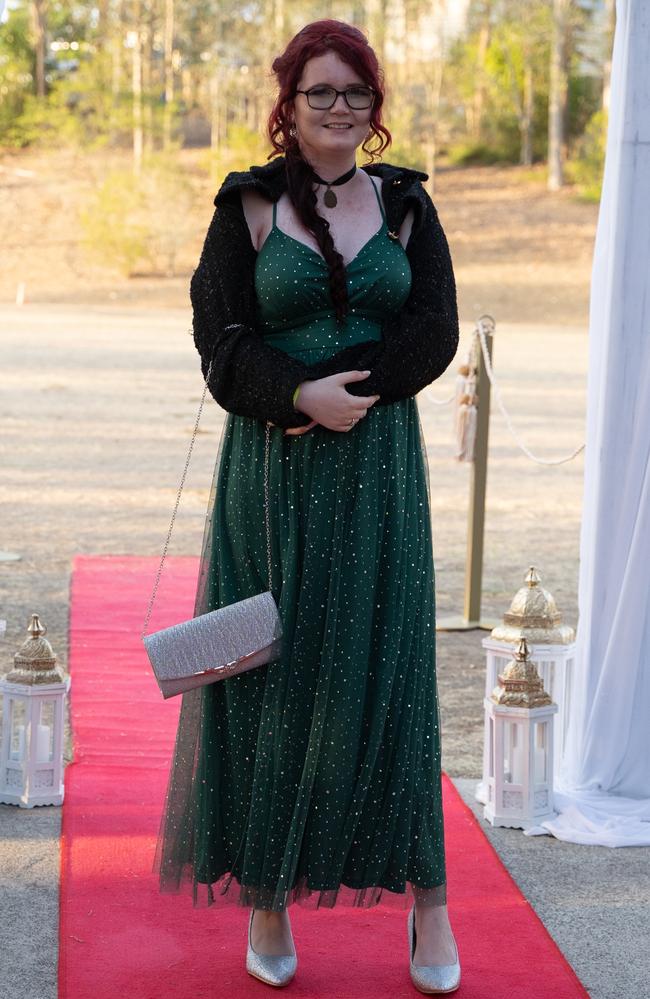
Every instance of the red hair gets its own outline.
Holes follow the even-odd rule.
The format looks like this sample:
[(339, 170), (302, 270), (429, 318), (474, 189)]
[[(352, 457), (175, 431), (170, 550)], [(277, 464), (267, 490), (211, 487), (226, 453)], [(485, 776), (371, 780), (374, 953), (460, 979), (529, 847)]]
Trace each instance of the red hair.
[[(391, 134), (382, 123), (381, 110), (384, 99), (383, 73), (376, 56), (366, 37), (360, 29), (344, 22), (332, 19), (324, 19), (307, 24), (288, 44), (283, 53), (273, 60), (272, 69), (278, 81), (279, 93), (268, 119), (267, 130), (274, 151), (269, 154), (269, 159), (297, 145), (296, 139), (289, 134), (288, 106), (293, 100), (305, 65), (310, 59), (332, 51), (352, 67), (368, 86), (372, 87), (376, 92), (369, 124), (370, 134), (364, 141), (361, 148), (373, 162), (391, 143)], [(378, 143), (372, 148), (367, 144), (378, 139)]]

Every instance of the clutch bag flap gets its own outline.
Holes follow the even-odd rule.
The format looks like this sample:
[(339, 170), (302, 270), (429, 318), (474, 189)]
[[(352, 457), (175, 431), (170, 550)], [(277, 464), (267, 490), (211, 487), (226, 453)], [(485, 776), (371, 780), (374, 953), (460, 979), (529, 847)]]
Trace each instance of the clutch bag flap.
[(143, 641), (161, 692), (165, 698), (269, 662), (280, 656), (282, 629), (280, 615), (273, 595), (270, 590), (144, 636)]

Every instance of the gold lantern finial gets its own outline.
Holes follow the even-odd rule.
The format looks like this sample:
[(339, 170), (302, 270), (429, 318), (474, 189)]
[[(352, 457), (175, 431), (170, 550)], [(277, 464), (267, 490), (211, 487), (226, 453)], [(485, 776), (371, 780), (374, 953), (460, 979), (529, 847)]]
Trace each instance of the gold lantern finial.
[(528, 646), (526, 638), (522, 637), (514, 654), (514, 658), (508, 663), (503, 673), (498, 675), (499, 683), (492, 692), (491, 699), (497, 703), (502, 705), (534, 708), (553, 703), (549, 694), (544, 690), (543, 683), (534, 664), (530, 661)]
[(57, 657), (48, 641), (44, 636), (47, 630), (46, 626), (42, 624), (37, 613), (32, 613), (27, 629), (29, 636), (14, 656), (14, 666), (4, 679), (8, 682), (26, 685), (33, 685), (59, 683), (64, 682), (64, 674), (57, 664)]
[(497, 641), (515, 644), (525, 637), (529, 644), (568, 644), (574, 641), (575, 633), (572, 627), (562, 624), (562, 616), (551, 593), (541, 586), (541, 578), (535, 566), (530, 566), (525, 577), (525, 585), (518, 590), (513, 599), (510, 608), (503, 618), (503, 623), (495, 627), (491, 633), (491, 638)]

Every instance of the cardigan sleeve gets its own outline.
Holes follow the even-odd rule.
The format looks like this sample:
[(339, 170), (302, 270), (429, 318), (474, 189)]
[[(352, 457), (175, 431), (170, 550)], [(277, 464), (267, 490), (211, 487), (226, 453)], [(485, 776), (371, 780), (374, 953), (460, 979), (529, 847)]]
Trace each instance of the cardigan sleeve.
[(406, 250), (412, 273), (412, 282), (409, 297), (399, 315), (393, 319), (386, 320), (382, 329), (382, 340), (343, 349), (318, 368), (321, 376), (345, 369), (346, 365), (372, 371), (366, 379), (346, 384), (346, 390), (355, 396), (381, 395), (374, 405), (388, 404), (416, 394), (444, 372), (456, 354), (459, 338), (459, 330), (455, 280), (448, 244), (434, 205), (425, 191), (426, 207), (422, 223), (408, 241)]
[(297, 385), (310, 376), (310, 367), (266, 343), (255, 327), (254, 267), (256, 254), (243, 211), (238, 191), (234, 198), (219, 200), (208, 230), (198, 265), (191, 278), (190, 295), (193, 314), (193, 340), (200, 355), (202, 375), (206, 378), (212, 362), (207, 386), (215, 400), (228, 412), (270, 421), (283, 428), (302, 426), (310, 422), (310, 417), (294, 408), (292, 395)]

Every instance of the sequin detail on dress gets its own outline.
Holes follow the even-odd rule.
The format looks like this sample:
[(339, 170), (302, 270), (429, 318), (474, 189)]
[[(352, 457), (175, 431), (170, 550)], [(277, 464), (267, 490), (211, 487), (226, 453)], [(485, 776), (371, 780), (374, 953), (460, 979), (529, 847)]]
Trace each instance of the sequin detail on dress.
[[(319, 425), (303, 435), (285, 436), (276, 428), (271, 437), (269, 488), (274, 593), (283, 623), (283, 656), (267, 665), (183, 695), (178, 731), (154, 865), (163, 892), (192, 888), (194, 906), (233, 903), (277, 910), (295, 902), (308, 906), (395, 904), (406, 910), (415, 900), (436, 906), (446, 902), (439, 717), (435, 653), (435, 591), (427, 460), (416, 400), (412, 397), (371, 409), (350, 432), (336, 432)], [(386, 219), (346, 268), (352, 312), (337, 323), (320, 254), (274, 227), (257, 258), (258, 325), (270, 343), (306, 364), (327, 357), (347, 344), (381, 338), (381, 316), (401, 310), (410, 290), (409, 263), (402, 246), (388, 236)], [(268, 584), (263, 511), (264, 422), (228, 413), (222, 433), (209, 502), (195, 606), (197, 615), (259, 592)]]

